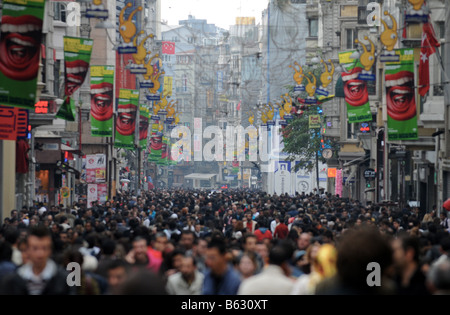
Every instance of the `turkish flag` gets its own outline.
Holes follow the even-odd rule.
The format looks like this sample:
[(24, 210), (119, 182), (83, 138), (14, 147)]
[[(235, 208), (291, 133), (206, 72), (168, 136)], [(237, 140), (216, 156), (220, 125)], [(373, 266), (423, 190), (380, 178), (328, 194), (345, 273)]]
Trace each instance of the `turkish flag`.
[(428, 92), (430, 87), (429, 70), (429, 57), (436, 52), (436, 47), (440, 47), (440, 43), (436, 37), (432, 24), (429, 22), (423, 24), (423, 30), (421, 48), (420, 56), (419, 73), (419, 94), (424, 97)]
[(175, 43), (173, 42), (166, 41), (162, 42), (162, 53), (165, 54), (171, 55), (175, 54)]

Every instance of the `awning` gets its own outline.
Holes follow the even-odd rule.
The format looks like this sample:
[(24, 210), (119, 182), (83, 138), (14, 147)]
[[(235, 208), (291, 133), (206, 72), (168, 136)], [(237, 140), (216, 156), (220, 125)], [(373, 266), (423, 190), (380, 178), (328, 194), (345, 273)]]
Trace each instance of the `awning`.
[(84, 155), (83, 152), (82, 152), (78, 149), (73, 148), (65, 144), (61, 143), (61, 151), (67, 151), (73, 154), (76, 154), (81, 156)]
[(184, 177), (185, 179), (189, 179), (206, 180), (211, 180), (214, 176), (218, 176), (215, 174), (207, 174), (197, 173), (193, 173)]

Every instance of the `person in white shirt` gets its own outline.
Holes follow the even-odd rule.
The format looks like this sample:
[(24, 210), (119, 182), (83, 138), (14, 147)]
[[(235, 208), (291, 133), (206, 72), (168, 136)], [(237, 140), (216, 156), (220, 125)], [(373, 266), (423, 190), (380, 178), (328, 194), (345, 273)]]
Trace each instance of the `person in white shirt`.
[(238, 291), (238, 295), (286, 295), (290, 294), (293, 288), (294, 282), (289, 276), (290, 272), (289, 261), (293, 253), (293, 247), (287, 242), (283, 241), (274, 246), (270, 251), (269, 256), (269, 265), (260, 273), (247, 279), (243, 280)]
[(185, 256), (182, 260), (180, 271), (170, 276), (169, 276), (166, 287), (167, 290), (170, 295), (200, 295), (202, 291), (204, 276), (201, 272), (198, 271), (195, 258), (191, 256)]

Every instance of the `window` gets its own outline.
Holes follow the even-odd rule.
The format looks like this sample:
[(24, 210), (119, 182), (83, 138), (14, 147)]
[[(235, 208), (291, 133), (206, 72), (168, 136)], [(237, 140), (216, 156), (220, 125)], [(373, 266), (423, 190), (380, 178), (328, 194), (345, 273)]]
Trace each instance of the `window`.
[(347, 139), (357, 139), (356, 130), (359, 126), (359, 124), (353, 123), (347, 123)]
[(355, 47), (355, 40), (357, 37), (357, 30), (353, 29), (346, 29), (346, 49), (354, 49)]
[(65, 22), (66, 22), (66, 4), (61, 2), (53, 2), (53, 6), (54, 14), (53, 19), (58, 21)]
[(437, 37), (441, 39), (445, 38), (445, 22), (444, 22), (441, 21), (436, 23), (436, 32), (435, 32)]
[(318, 19), (309, 19), (308, 23), (309, 27), (309, 37), (318, 37)]

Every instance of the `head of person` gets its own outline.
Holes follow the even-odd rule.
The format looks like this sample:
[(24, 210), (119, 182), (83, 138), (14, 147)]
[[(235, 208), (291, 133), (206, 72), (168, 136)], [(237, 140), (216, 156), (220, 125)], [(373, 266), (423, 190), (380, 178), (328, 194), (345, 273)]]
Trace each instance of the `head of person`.
[(168, 239), (166, 234), (163, 232), (158, 232), (155, 236), (152, 246), (155, 250), (162, 252), (164, 251), (168, 243)]
[(264, 260), (262, 261), (267, 261), (269, 256), (269, 248), (267, 244), (268, 243), (262, 242), (258, 242), (256, 245), (255, 252)]
[(376, 290), (376, 286), (370, 288), (367, 284), (367, 279), (368, 273), (367, 268), (369, 264), (375, 262), (379, 264), (382, 273), (386, 272), (392, 264), (392, 249), (388, 241), (377, 229), (370, 227), (350, 229), (343, 233), (337, 246), (338, 255), (336, 264), (338, 277), (344, 286), (362, 292), (367, 292), (371, 290)]
[(253, 234), (248, 234), (244, 236), (243, 245), (244, 251), (249, 252), (254, 252), (256, 251), (257, 237)]
[(42, 226), (38, 226), (32, 228), (29, 235), (27, 239), (27, 256), (29, 261), (33, 266), (37, 270), (41, 270), (41, 271), (45, 268), (46, 264), (52, 253), (52, 240), (51, 235), (47, 227)]
[(196, 259), (192, 256), (188, 255), (190, 256), (183, 256), (181, 260), (179, 270), (183, 278), (187, 280), (192, 279), (195, 275), (195, 271), (197, 270), (197, 266)]
[(118, 294), (118, 290), (121, 284), (127, 279), (129, 271), (129, 267), (128, 263), (124, 260), (120, 259), (111, 260), (107, 267), (107, 280), (109, 289), (111, 294)]
[(148, 257), (147, 250), (148, 250), (147, 245), (147, 239), (139, 236), (135, 238), (134, 238), (132, 242), (132, 248), (134, 252), (134, 257), (137, 263), (145, 263), (148, 261)]
[(200, 238), (196, 240), (195, 253), (198, 256), (202, 256), (203, 258), (206, 254), (207, 249), (208, 245), (208, 243), (204, 238)]
[(257, 261), (256, 256), (257, 255), (252, 252), (246, 252), (241, 256), (238, 265), (238, 269), (241, 274), (244, 278), (247, 278), (254, 275), (257, 269), (258, 265)]
[(301, 233), (297, 241), (297, 246), (299, 250), (305, 250), (309, 247), (311, 243), (312, 236), (311, 234), (307, 232), (302, 232), (304, 233)]
[(419, 263), (419, 249), (420, 247), (418, 238), (411, 236), (405, 235), (392, 241), (393, 256), (394, 264), (397, 270), (400, 271), (407, 267), (410, 264)]
[(179, 244), (186, 250), (191, 250), (193, 247), (195, 239), (195, 235), (193, 231), (189, 230), (183, 230), (180, 237)]
[(205, 261), (206, 264), (210, 269), (213, 275), (222, 276), (226, 272), (228, 265), (227, 253), (225, 241), (222, 237), (213, 237), (207, 246)]
[(275, 265), (281, 267), (284, 272), (286, 276), (289, 276), (291, 271), (290, 270), (289, 262), (294, 252), (294, 248), (290, 242), (282, 240), (275, 244), (271, 249), (269, 253), (269, 265)]
[(431, 293), (436, 294), (450, 294), (450, 258), (447, 258), (441, 262), (433, 264), (427, 274), (427, 287)]
[(164, 281), (162, 277), (148, 270), (141, 269), (127, 277), (118, 287), (117, 291), (119, 295), (167, 295)]

